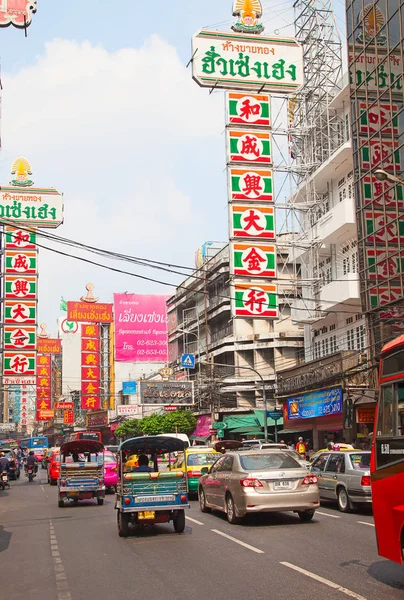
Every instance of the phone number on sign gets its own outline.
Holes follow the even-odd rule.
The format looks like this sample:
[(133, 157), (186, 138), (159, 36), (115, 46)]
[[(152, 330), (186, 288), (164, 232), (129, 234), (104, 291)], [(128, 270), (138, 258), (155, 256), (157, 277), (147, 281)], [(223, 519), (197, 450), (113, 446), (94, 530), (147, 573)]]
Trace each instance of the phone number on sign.
[(168, 343), (164, 340), (138, 340), (137, 343), (138, 346), (166, 346), (167, 344)]
[(140, 356), (146, 356), (144, 355), (153, 356), (166, 356), (167, 354), (166, 350), (144, 350), (138, 349), (136, 354)]

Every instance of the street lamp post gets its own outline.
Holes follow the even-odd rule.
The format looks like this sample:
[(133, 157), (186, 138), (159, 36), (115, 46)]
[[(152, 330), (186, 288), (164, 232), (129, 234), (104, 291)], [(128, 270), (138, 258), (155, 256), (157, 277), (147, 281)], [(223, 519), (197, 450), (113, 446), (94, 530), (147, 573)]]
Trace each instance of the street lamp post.
[(212, 366), (233, 367), (236, 369), (243, 369), (252, 371), (258, 375), (261, 380), (262, 384), (262, 391), (264, 410), (264, 440), (267, 444), (268, 440), (268, 435), (267, 412), (267, 404), (266, 393), (265, 382), (262, 376), (259, 371), (251, 367), (236, 365), (230, 365), (222, 363), (217, 363), (213, 362), (209, 363), (206, 362), (205, 364), (209, 364)]
[(374, 174), (377, 180), (382, 181), (386, 181), (388, 180), (395, 183), (399, 183), (404, 185), (404, 180), (382, 169), (378, 169), (374, 171)]

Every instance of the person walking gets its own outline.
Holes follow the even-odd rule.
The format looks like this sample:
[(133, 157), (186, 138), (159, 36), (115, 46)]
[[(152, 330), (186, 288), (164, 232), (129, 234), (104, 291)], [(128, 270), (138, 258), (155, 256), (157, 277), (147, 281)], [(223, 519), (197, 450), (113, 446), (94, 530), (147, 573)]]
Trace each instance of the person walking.
[(301, 457), (305, 458), (306, 456), (306, 446), (303, 440), (303, 437), (299, 437), (298, 441), (296, 445), (296, 450), (299, 454)]

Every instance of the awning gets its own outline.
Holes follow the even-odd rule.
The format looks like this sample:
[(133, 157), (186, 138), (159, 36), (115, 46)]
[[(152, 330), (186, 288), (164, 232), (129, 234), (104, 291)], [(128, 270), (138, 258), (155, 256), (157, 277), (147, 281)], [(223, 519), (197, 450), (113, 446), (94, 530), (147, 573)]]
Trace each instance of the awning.
[(257, 426), (256, 427), (250, 426), (252, 427), (241, 427), (234, 429), (232, 429), (230, 433), (233, 434), (257, 435), (263, 434), (263, 432), (262, 428)]
[(306, 429), (290, 430), (286, 429), (278, 430), (277, 434), (296, 434), (311, 431), (312, 429), (308, 428), (310, 429)]
[[(254, 410), (254, 414), (256, 419), (263, 428), (264, 424), (264, 411), (262, 410)], [(267, 426), (270, 427), (275, 426), (276, 422), (278, 426), (283, 426), (283, 418), (281, 418), (275, 422), (272, 418), (267, 417)]]
[(226, 430), (233, 430), (237, 428), (244, 427), (244, 428), (249, 427), (257, 427), (259, 424), (254, 414), (249, 415), (234, 415), (224, 416), (223, 421), (226, 425)]
[(192, 436), (192, 435), (188, 438), (192, 441), (201, 442), (205, 443), (211, 437), (209, 436)]

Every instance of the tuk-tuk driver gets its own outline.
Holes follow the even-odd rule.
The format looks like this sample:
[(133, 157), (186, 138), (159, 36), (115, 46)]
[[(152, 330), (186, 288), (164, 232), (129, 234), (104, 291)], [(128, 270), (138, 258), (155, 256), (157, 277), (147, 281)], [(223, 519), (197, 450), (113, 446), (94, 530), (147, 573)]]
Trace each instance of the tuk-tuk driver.
[(132, 469), (132, 472), (153, 472), (153, 470), (149, 465), (149, 459), (147, 455), (143, 454), (141, 454), (138, 458), (138, 466)]

